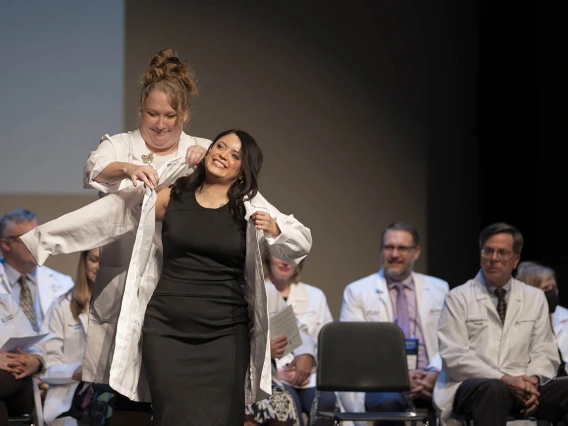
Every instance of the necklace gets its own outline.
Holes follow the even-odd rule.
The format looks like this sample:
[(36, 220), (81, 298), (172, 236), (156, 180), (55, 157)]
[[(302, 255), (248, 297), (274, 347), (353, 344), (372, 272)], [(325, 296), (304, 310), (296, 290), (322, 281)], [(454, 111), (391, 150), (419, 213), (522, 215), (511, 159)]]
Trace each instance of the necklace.
[(149, 154), (145, 155), (141, 155), (141, 156), (143, 163), (148, 164), (146, 165), (151, 165), (154, 159), (154, 154), (153, 152), (149, 152)]

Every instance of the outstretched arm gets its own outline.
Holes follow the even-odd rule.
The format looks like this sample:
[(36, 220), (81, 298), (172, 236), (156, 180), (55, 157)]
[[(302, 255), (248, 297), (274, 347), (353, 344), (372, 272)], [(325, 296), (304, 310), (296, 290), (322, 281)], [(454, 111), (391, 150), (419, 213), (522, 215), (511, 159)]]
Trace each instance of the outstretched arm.
[(64, 254), (87, 250), (104, 246), (126, 234), (135, 231), (137, 224), (136, 211), (138, 206), (142, 203), (145, 193), (143, 188), (128, 188), (115, 194), (111, 194), (93, 202), (79, 209), (41, 225), (21, 236), (21, 239), (33, 256), (39, 265), (43, 265), (50, 255)]

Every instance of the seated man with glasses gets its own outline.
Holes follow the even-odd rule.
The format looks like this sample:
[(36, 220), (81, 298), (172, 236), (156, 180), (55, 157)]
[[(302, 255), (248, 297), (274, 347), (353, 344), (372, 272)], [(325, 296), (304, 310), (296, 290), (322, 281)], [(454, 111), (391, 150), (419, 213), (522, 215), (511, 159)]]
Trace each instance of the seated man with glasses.
[(15, 209), (0, 217), (0, 246), (3, 256), (0, 260), (0, 294), (10, 294), (13, 300), (18, 304), (29, 321), (35, 333), (38, 333), (49, 308), (52, 302), (60, 296), (68, 292), (73, 287), (74, 283), (71, 277), (60, 273), (45, 266), (38, 267), (34, 259), (22, 242), (19, 237), (37, 226), (37, 219), (35, 213), (27, 209)]
[[(380, 256), (381, 268), (378, 272), (349, 284), (345, 289), (340, 315), (340, 321), (367, 321), (396, 322), (402, 329), (406, 338), (411, 390), (410, 396), (416, 408), (427, 408), (433, 410), (431, 398), (434, 384), (441, 368), (436, 332), (439, 316), (445, 297), (449, 290), (448, 283), (438, 278), (414, 272), (414, 265), (421, 252), (418, 233), (411, 225), (399, 222), (390, 225), (383, 231)], [(348, 411), (358, 412), (369, 411), (405, 411), (409, 406), (409, 402), (402, 393), (340, 393), (341, 404)], [(400, 424), (389, 422), (376, 422), (380, 425)]]
[(481, 269), (475, 278), (453, 289), (448, 295), (443, 307), (438, 328), (439, 345), (443, 366), (434, 390), (434, 402), (439, 411), (442, 425), (460, 425), (453, 414), (470, 416), (476, 425), (491, 426), (505, 426), (509, 415), (530, 415), (551, 421), (560, 421), (568, 409), (568, 381), (554, 380), (560, 362), (556, 343), (550, 323), (548, 305), (543, 292), (513, 278), (512, 273), (519, 262), (523, 244), (522, 234), (514, 227), (505, 223), (496, 223), (484, 228), (479, 238)]

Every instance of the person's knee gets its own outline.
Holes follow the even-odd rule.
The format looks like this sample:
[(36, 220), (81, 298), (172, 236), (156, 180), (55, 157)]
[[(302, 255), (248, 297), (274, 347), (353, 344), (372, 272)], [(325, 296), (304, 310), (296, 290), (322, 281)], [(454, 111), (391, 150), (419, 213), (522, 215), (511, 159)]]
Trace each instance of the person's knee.
[(392, 393), (367, 393), (365, 397), (365, 407), (366, 411), (377, 411), (381, 412), (392, 411), (392, 412), (403, 411), (406, 409), (406, 405), (401, 395)]
[(332, 392), (322, 392), (321, 391), (320, 396), (318, 403), (318, 407), (319, 407), (321, 411), (332, 411), (334, 410), (336, 405), (336, 401), (335, 394)]
[(509, 391), (507, 385), (498, 379), (488, 379), (481, 383), (477, 389), (477, 393), (482, 395), (487, 398), (494, 399), (508, 398)]

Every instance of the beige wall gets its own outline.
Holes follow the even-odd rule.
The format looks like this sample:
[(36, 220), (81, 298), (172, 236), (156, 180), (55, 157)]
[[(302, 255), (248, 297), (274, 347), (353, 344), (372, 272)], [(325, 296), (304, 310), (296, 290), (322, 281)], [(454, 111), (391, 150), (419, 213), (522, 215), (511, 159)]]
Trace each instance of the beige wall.
[[(462, 43), (460, 32), (468, 16), (464, 8), (436, 7), (415, 1), (410, 8), (397, 6), (398, 2), (351, 2), (347, 5), (317, 2), (237, 2), (222, 0), (212, 2), (167, 0), (162, 2), (126, 1), (125, 121), (128, 128), (136, 127), (140, 76), (154, 53), (166, 47), (175, 48), (182, 59), (191, 63), (197, 73), (200, 94), (194, 103), (188, 134), (210, 138), (227, 128), (238, 127), (248, 131), (257, 139), (266, 156), (260, 180), (260, 191), (283, 212), (292, 213), (312, 230), (314, 245), (305, 265), (303, 280), (325, 290), (334, 317), (338, 318), (343, 289), (348, 283), (379, 270), (379, 237), (383, 228), (393, 221), (407, 221), (418, 228), (425, 247), (428, 243), (428, 165), (431, 141), (436, 132), (430, 124), (442, 111), (433, 109), (433, 101), (442, 95), (432, 89), (444, 86), (445, 72), (459, 80), (454, 63), (455, 51), (448, 46)], [(428, 250), (424, 252), (415, 269), (426, 273)], [(444, 107), (459, 115), (460, 105), (453, 102)], [(448, 97), (453, 99), (458, 92), (451, 86)], [(452, 124), (446, 116), (443, 126), (451, 130)], [(459, 87), (473, 86), (470, 81), (457, 83)], [(454, 144), (460, 132), (456, 131), (451, 137)]]
[[(98, 198), (94, 190), (85, 190), (85, 195), (41, 194), (12, 194), (0, 193), (0, 215), (16, 208), (26, 208), (35, 212), (38, 218), (38, 223), (43, 223), (58, 217), (64, 214), (77, 209), (97, 199)], [(70, 254), (51, 257), (46, 263), (46, 265), (56, 270), (69, 275), (75, 279), (79, 254)]]

